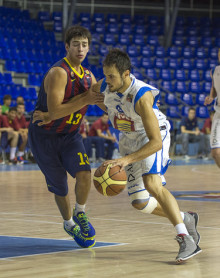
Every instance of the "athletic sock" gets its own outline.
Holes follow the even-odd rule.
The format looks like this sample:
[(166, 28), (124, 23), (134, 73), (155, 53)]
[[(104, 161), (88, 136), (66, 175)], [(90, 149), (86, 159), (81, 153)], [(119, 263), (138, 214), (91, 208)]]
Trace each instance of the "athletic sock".
[(182, 234), (189, 235), (189, 234), (184, 223), (179, 223), (181, 224), (177, 224), (175, 227), (177, 234)]
[(70, 220), (64, 220), (64, 224), (65, 228), (70, 229), (74, 226), (75, 226), (75, 224), (72, 218), (68, 219)]
[(16, 148), (17, 147), (11, 147), (10, 150), (10, 159), (13, 160), (15, 158)]
[(182, 217), (183, 221), (185, 216), (184, 214), (185, 213), (180, 211), (180, 213)]
[(86, 205), (84, 204), (85, 205), (81, 205), (77, 203), (75, 205), (75, 214), (74, 212), (75, 216), (78, 212), (85, 212), (85, 209)]
[(24, 152), (22, 151), (18, 151), (17, 157), (18, 155), (19, 157), (24, 155)]

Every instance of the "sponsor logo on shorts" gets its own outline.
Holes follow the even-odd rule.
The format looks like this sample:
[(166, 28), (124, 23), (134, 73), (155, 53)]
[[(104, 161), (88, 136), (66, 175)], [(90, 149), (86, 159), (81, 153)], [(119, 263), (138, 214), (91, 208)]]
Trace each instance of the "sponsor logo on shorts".
[(139, 186), (137, 185), (139, 184), (136, 184), (129, 186), (128, 189), (129, 190), (132, 188)]

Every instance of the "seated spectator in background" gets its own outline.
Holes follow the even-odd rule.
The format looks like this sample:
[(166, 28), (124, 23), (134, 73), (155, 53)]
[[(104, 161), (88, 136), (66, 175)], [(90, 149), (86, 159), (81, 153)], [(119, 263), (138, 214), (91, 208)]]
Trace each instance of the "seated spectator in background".
[(4, 95), (3, 100), (2, 110), (2, 114), (4, 115), (8, 114), (11, 103), (12, 98), (11, 95)]
[(205, 120), (203, 127), (201, 131), (204, 135), (205, 139), (204, 137), (204, 148), (206, 153), (206, 157), (208, 157), (210, 153), (210, 137), (211, 131), (212, 121), (215, 111), (213, 110), (211, 111), (210, 112), (210, 117)]
[(25, 113), (25, 105), (22, 103), (18, 103), (17, 106), (17, 113), (16, 120), (18, 123), (20, 127), (19, 131), (20, 129), (21, 131), (26, 133), (26, 134), (28, 133), (28, 129), (29, 123), (26, 119), (24, 115)]
[(177, 134), (177, 141), (180, 141), (182, 144), (184, 159), (185, 159), (187, 160), (191, 158), (188, 156), (188, 147), (189, 143), (193, 143), (197, 142), (199, 143), (198, 156), (202, 158), (204, 153), (204, 134), (201, 133), (197, 123), (196, 112), (194, 108), (190, 108), (188, 112), (188, 116), (183, 118), (181, 121), (180, 126), (180, 134)]
[(24, 151), (27, 145), (28, 137), (28, 129), (29, 123), (26, 119), (24, 115), (25, 113), (25, 106), (23, 103), (19, 103), (18, 105), (17, 103), (17, 115), (15, 119), (19, 126), (19, 130), (18, 130), (23, 142), (19, 149), (18, 156), (19, 158), (20, 156), (20, 160), (24, 161), (23, 157), (24, 155)]
[(86, 152), (88, 156), (89, 157), (88, 153), (89, 154), (92, 152), (90, 151), (91, 147), (91, 142), (89, 136), (88, 138), (89, 127), (89, 123), (85, 117), (84, 117), (81, 123), (79, 132), (81, 135), (83, 139), (84, 147), (85, 145)]
[[(106, 158), (106, 160), (111, 160), (112, 158), (114, 147), (114, 143), (116, 142), (116, 138), (112, 135), (109, 129), (108, 120), (108, 115), (104, 113), (100, 118), (93, 123), (90, 129), (88, 134), (91, 138), (91, 144), (95, 144), (96, 150), (96, 158), (99, 162), (103, 162)], [(105, 155), (105, 144), (107, 144), (107, 152)], [(88, 156), (91, 157), (91, 153), (89, 153)]]
[[(23, 154), (24, 156), (24, 151), (26, 147), (27, 143), (27, 133), (25, 134), (19, 124), (19, 122), (16, 117), (17, 115), (17, 108), (13, 107), (12, 106), (9, 110), (8, 115), (3, 116), (3, 126), (5, 127), (9, 127), (13, 128), (13, 130), (18, 132), (19, 135), (18, 144), (17, 163), (23, 164), (24, 163)], [(15, 164), (15, 160), (13, 163)]]
[(18, 143), (19, 133), (7, 124), (7, 121), (6, 116), (2, 116), (1, 113), (2, 108), (0, 105), (0, 139), (1, 145), (3, 148), (10, 144), (10, 151), (9, 164), (16, 164), (17, 162), (16, 154), (16, 150)]
[(16, 103), (17, 105), (20, 104), (25, 104), (24, 98), (22, 96), (18, 96), (16, 99)]

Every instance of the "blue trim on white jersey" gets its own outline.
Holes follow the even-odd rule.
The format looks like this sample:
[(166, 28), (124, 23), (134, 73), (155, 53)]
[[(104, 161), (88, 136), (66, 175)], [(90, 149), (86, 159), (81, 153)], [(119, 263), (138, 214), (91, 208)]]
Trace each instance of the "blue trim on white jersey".
[(147, 91), (151, 91), (153, 89), (149, 87), (143, 87), (141, 88), (140, 89), (137, 93), (135, 97), (134, 104), (134, 109), (137, 102)]
[(160, 98), (160, 94), (159, 94), (154, 98), (153, 109), (155, 109), (159, 110), (158, 105), (157, 107), (157, 103)]
[[(135, 109), (135, 106), (137, 102), (145, 93), (149, 91), (155, 90), (159, 91), (157, 89), (153, 89), (149, 87), (142, 87), (137, 93), (135, 97), (134, 104), (134, 109), (136, 113), (137, 113)], [(160, 96), (160, 94), (158, 94), (154, 99), (153, 108), (156, 109), (160, 109), (157, 106), (157, 101), (159, 100)]]
[(153, 174), (160, 173), (160, 171), (158, 171), (157, 166), (157, 153), (158, 155), (157, 151), (155, 154), (155, 158), (154, 163), (152, 166), (150, 170), (147, 174)]
[(136, 193), (147, 190), (145, 189), (140, 189), (142, 190), (137, 190), (137, 191), (130, 193), (128, 191), (128, 194), (129, 196)]
[(135, 82), (135, 77), (132, 82), (131, 87), (133, 86)]
[(102, 83), (101, 86), (100, 91), (102, 94), (105, 90), (107, 86), (106, 79), (107, 78), (104, 78)]

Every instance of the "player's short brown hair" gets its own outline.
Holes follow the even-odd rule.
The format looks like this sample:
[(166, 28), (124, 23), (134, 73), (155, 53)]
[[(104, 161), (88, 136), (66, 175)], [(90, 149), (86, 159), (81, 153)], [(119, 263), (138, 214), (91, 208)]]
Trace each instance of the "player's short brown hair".
[(110, 50), (103, 62), (103, 67), (107, 66), (108, 67), (115, 65), (115, 66), (122, 77), (122, 75), (126, 70), (132, 71), (131, 70), (131, 64), (130, 59), (127, 53), (119, 49), (115, 48), (115, 49)]
[(90, 31), (86, 28), (82, 26), (78, 25), (74, 25), (67, 29), (66, 33), (65, 34), (65, 43), (67, 43), (69, 45), (72, 38), (80, 37), (87, 38), (88, 38), (88, 43), (90, 46), (91, 40), (91, 35)]

